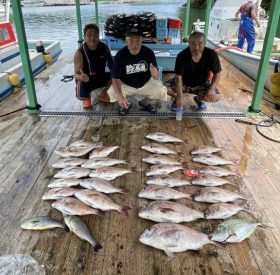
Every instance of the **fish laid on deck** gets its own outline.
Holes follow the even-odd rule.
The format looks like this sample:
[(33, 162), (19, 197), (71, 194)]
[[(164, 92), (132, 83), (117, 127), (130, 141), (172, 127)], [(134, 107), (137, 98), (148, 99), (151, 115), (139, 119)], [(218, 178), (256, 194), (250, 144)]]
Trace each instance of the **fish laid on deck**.
[(224, 178), (214, 176), (210, 175), (199, 175), (201, 176), (194, 177), (191, 179), (191, 183), (192, 185), (209, 186), (219, 186), (227, 184), (232, 185), (236, 185), (236, 184)]
[(173, 176), (166, 175), (164, 176), (153, 176), (148, 178), (146, 182), (147, 184), (162, 185), (160, 186), (173, 187), (180, 186), (191, 185), (190, 181), (182, 179), (171, 177)]
[(182, 163), (170, 158), (169, 157), (158, 154), (152, 154), (142, 159), (143, 162), (151, 164), (155, 164), (168, 165), (166, 164), (173, 165), (182, 165)]
[(82, 165), (83, 163), (87, 161), (86, 159), (69, 157), (70, 158), (63, 158), (61, 159), (57, 162), (53, 164), (52, 165), (53, 168), (63, 168), (74, 167)]
[(204, 174), (211, 175), (219, 177), (234, 176), (238, 176), (238, 174), (227, 169), (221, 167), (215, 166), (208, 166), (201, 168), (199, 171), (199, 173)]
[(106, 195), (102, 193), (92, 190), (85, 189), (77, 192), (73, 195), (77, 198), (84, 203), (94, 208), (99, 209), (105, 211), (109, 211), (113, 210), (117, 211), (123, 215), (128, 217), (128, 210), (130, 210), (130, 207), (126, 206), (121, 206), (117, 204), (110, 198)]
[(148, 143), (150, 144), (142, 145), (141, 148), (149, 152), (157, 154), (176, 154), (178, 153), (174, 151), (163, 145), (158, 144), (154, 143)]
[(139, 240), (142, 243), (164, 251), (168, 256), (174, 258), (174, 252), (182, 252), (188, 250), (197, 250), (201, 249), (204, 245), (211, 244), (216, 245), (214, 246), (222, 247), (222, 245), (214, 241), (210, 240), (206, 234), (199, 232), (189, 227), (177, 224), (171, 223), (161, 223), (153, 225), (151, 228), (145, 230), (143, 234), (141, 235)]
[(83, 240), (85, 240), (91, 244), (95, 252), (96, 251), (97, 251), (103, 247), (97, 242), (88, 228), (84, 222), (79, 218), (75, 216), (65, 216), (64, 219), (65, 224), (67, 225), (70, 230), (71, 231), (76, 235)]
[[(100, 168), (94, 169), (90, 172), (89, 176), (94, 178), (98, 178), (106, 180), (112, 180), (116, 179), (116, 178), (129, 173), (133, 173), (137, 172), (137, 169), (135, 167), (127, 168), (107, 167), (102, 167)], [(82, 168), (85, 169), (87, 168)]]
[(61, 170), (54, 175), (54, 178), (66, 179), (70, 179), (74, 178), (76, 179), (86, 177), (91, 173), (91, 170), (87, 168), (77, 167), (69, 167)]
[(28, 230), (45, 230), (57, 228), (61, 228), (66, 229), (66, 226), (62, 223), (50, 217), (46, 216), (37, 216), (26, 220), (21, 224), (21, 228)]
[(121, 148), (121, 146), (115, 145), (113, 146), (104, 146), (97, 148), (90, 153), (89, 158), (90, 159), (95, 158), (99, 158), (106, 157), (117, 149)]
[(184, 143), (184, 141), (176, 137), (163, 133), (157, 132), (153, 132), (155, 133), (148, 133), (150, 134), (146, 135), (146, 138), (162, 143)]
[(49, 188), (62, 188), (62, 187), (64, 188), (73, 186), (77, 186), (79, 185), (81, 180), (79, 179), (72, 178), (68, 179), (57, 179), (53, 181), (49, 184), (48, 185)]
[(102, 179), (96, 178), (89, 178), (87, 179), (83, 179), (80, 183), (81, 186), (88, 189), (92, 189), (99, 192), (108, 194), (111, 193), (118, 193), (127, 194), (129, 190), (118, 188), (114, 186), (108, 182)]
[(194, 163), (195, 162), (197, 162), (208, 165), (230, 165), (234, 164), (233, 162), (225, 159), (221, 157), (214, 155), (199, 155), (193, 158)]
[(61, 188), (54, 188), (47, 191), (42, 197), (43, 200), (58, 200), (67, 197), (73, 196), (76, 191), (77, 193), (78, 189), (73, 188), (69, 187), (63, 188), (59, 187)]
[(96, 169), (96, 168), (112, 166), (119, 164), (135, 165), (136, 163), (133, 161), (118, 159), (114, 159), (106, 157), (103, 157), (99, 158), (92, 158), (84, 162), (81, 166), (81, 167), (85, 168)]
[(235, 243), (241, 242), (250, 236), (255, 230), (258, 226), (263, 226), (261, 223), (257, 222), (251, 222), (241, 219), (231, 219), (233, 220), (228, 220), (218, 225), (218, 226), (210, 236), (210, 239), (214, 241), (222, 242)]
[(139, 212), (139, 217), (157, 222), (167, 222), (176, 223), (189, 222), (194, 221), (198, 219), (204, 219), (204, 213), (202, 212), (174, 202), (166, 201), (154, 201), (149, 204), (143, 207)]
[(142, 189), (138, 195), (138, 197), (143, 198), (155, 200), (167, 200), (184, 199), (188, 199), (192, 200), (192, 194), (184, 193), (171, 188), (157, 185), (150, 185)]
[(146, 176), (154, 176), (167, 175), (171, 173), (179, 170), (183, 170), (184, 168), (180, 165), (162, 164), (158, 164), (151, 166), (149, 170), (145, 172)]
[(248, 209), (246, 207), (232, 204), (226, 203), (216, 203), (211, 205), (210, 205), (206, 211), (205, 212), (205, 218), (208, 219), (226, 219), (236, 214), (241, 211), (244, 211), (252, 215), (254, 215), (254, 213)]
[(208, 146), (201, 146), (199, 147), (195, 147), (189, 152), (193, 155), (195, 154), (202, 155), (200, 154), (205, 155), (209, 155), (213, 153), (219, 152), (223, 150), (224, 149), (220, 147)]

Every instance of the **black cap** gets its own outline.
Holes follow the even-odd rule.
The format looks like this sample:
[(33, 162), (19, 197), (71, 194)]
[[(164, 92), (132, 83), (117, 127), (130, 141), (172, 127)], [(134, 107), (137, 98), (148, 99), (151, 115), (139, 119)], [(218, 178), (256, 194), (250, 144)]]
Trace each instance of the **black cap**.
[(134, 27), (133, 27), (129, 29), (128, 29), (125, 35), (129, 37), (130, 36), (141, 36), (143, 35), (141, 31), (138, 29)]

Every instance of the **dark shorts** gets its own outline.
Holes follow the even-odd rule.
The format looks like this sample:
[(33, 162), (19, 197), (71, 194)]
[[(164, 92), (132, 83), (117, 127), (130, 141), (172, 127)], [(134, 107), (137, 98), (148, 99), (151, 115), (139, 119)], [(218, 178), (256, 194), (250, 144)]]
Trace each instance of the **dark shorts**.
[(97, 88), (106, 87), (108, 83), (111, 79), (111, 74), (108, 72), (107, 72), (102, 76), (97, 76), (99, 77), (93, 76), (91, 76), (89, 82), (76, 81), (76, 97), (81, 100), (85, 100), (84, 99), (89, 97), (91, 92)]

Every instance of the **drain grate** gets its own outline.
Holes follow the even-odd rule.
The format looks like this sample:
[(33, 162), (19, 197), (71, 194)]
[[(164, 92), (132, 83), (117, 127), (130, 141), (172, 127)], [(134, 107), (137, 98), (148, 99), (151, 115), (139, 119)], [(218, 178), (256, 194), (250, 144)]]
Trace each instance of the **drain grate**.
[[(123, 116), (116, 112), (101, 112), (85, 111), (81, 112), (77, 111), (78, 112), (62, 111), (41, 111), (40, 114), (41, 117), (53, 117), (57, 116), (61, 117), (78, 116), (99, 117), (97, 118), (108, 117), (117, 117), (130, 118), (145, 117), (149, 117), (170, 118), (175, 117), (175, 112), (160, 112), (153, 114), (147, 112), (135, 111), (130, 111), (128, 115)], [(200, 112), (188, 111), (184, 111), (183, 117), (196, 118), (246, 118), (246, 114), (242, 112)]]

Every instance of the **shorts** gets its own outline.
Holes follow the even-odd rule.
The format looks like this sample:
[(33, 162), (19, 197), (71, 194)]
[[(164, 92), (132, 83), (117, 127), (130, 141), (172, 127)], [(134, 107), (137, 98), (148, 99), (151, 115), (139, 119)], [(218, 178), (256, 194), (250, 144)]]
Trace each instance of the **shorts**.
[(111, 74), (108, 72), (107, 72), (102, 76), (91, 76), (89, 81), (88, 82), (76, 81), (76, 97), (81, 100), (85, 100), (84, 99), (89, 97), (91, 92), (97, 88), (106, 87), (111, 79)]
[[(124, 96), (138, 95), (147, 97), (151, 99), (155, 99), (163, 101), (167, 101), (168, 98), (167, 93), (167, 88), (158, 80), (156, 80), (152, 78), (150, 78), (150, 79), (145, 85), (140, 88), (136, 88), (129, 86), (122, 82), (121, 83), (121, 89)], [(110, 102), (116, 102), (118, 99), (113, 87), (113, 85), (112, 84), (108, 90), (108, 94), (110, 98)]]

